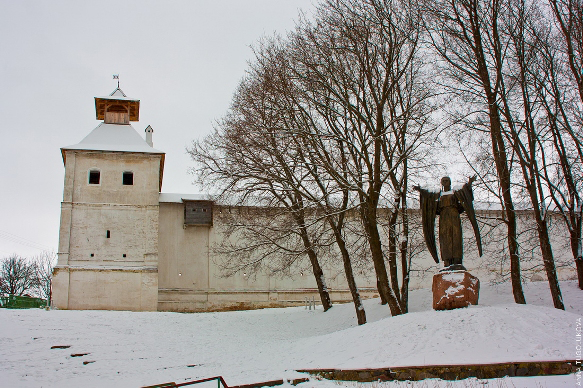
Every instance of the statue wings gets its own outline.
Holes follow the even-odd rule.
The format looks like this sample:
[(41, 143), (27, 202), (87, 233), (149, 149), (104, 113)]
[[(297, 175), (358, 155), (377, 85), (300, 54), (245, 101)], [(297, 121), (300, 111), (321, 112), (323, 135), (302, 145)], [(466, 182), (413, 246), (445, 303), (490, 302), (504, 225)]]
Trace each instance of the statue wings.
[[(439, 263), (435, 235), (435, 222), (437, 213), (440, 194), (439, 192), (432, 192), (417, 186), (414, 188), (420, 192), (420, 205), (422, 217), (423, 232), (425, 241), (428, 249), (437, 264)], [(454, 190), (455, 197), (459, 201), (467, 215), (472, 225), (474, 232), (480, 257), (482, 254), (482, 249), (481, 238), (473, 204), (473, 194), (470, 181), (458, 190)]]
[(465, 184), (461, 189), (453, 191), (457, 200), (459, 201), (467, 215), (471, 223), (473, 228), (480, 258), (482, 255), (482, 249), (481, 238), (473, 204), (473, 194), (471, 185), (471, 181)]
[(422, 218), (422, 222), (424, 238), (428, 249), (437, 264), (439, 260), (437, 252), (435, 236), (435, 223), (440, 193), (438, 192), (433, 192), (420, 188), (416, 188), (420, 193), (420, 203)]

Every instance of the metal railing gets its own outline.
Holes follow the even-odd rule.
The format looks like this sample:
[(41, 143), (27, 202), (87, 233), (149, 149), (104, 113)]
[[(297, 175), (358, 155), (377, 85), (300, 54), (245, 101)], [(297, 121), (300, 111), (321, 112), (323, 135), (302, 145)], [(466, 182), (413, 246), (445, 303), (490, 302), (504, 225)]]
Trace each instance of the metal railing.
[(179, 387), (198, 384), (215, 380), (217, 381), (217, 388), (229, 388), (221, 375), (213, 377), (197, 380), (182, 383), (178, 383), (173, 382), (143, 387), (141, 388), (168, 388)]

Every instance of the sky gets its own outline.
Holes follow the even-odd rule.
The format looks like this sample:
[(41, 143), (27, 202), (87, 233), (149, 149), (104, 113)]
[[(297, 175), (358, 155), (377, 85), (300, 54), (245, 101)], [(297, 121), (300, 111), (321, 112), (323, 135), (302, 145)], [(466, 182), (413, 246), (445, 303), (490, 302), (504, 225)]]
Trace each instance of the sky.
[(154, 129), (153, 140), (155, 148), (166, 152), (163, 192), (199, 193), (187, 168), (194, 166), (186, 153), (186, 147), (193, 141), (211, 132), (214, 123), (226, 113), (235, 90), (253, 56), (251, 46), (262, 37), (291, 30), (301, 10), (310, 16), (316, 0), (178, 0), (150, 1), (104, 0), (95, 2), (30, 0), (24, 1), (0, 0), (0, 258), (14, 254), (32, 258), (43, 250), (57, 251), (64, 171), (60, 148), (77, 143), (100, 123), (95, 119), (94, 97), (108, 95), (117, 87), (112, 74), (119, 74), (121, 88), (129, 97), (140, 99), (140, 122), (131, 123), (141, 135), (149, 124)]

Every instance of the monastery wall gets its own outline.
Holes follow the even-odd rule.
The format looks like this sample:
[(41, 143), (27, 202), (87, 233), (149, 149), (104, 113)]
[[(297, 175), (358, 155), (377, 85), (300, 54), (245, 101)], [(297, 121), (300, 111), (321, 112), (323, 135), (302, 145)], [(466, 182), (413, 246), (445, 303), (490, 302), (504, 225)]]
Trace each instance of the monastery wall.
[[(301, 260), (297, 272), (290, 272), (288, 276), (270, 274), (266, 269), (255, 273), (242, 271), (227, 277), (221, 267), (221, 258), (212, 250), (224, 237), (225, 227), (220, 218), (215, 214), (212, 226), (196, 226), (184, 224), (185, 203), (160, 203), (159, 262), (159, 282), (158, 311), (194, 311), (232, 308), (288, 306), (304, 303), (305, 298), (320, 300), (316, 285), (308, 260)], [(327, 284), (334, 302), (343, 302), (351, 300), (342, 271), (342, 263), (322, 263)], [(376, 294), (376, 283), (372, 284), (370, 276), (366, 281), (359, 279), (364, 297)], [(232, 240), (238, 238), (231, 235)]]
[[(303, 258), (286, 274), (274, 275), (264, 268), (256, 272), (245, 269), (225, 277), (224, 266), (237, 257), (225, 258), (213, 251), (225, 236), (226, 228), (225, 219), (216, 212), (212, 226), (184, 226), (184, 203), (160, 203), (159, 311), (188, 311), (269, 306), (286, 306), (303, 303), (306, 297), (320, 300), (308, 258)], [(462, 215), (464, 242), (464, 264), (471, 273), (479, 277), (482, 282), (502, 282), (509, 279), (509, 264), (504, 250), (506, 228), (500, 220), (501, 213), (497, 211), (477, 211), (482, 230), (483, 257), (478, 256), (473, 230), (467, 218)], [(442, 263), (436, 264), (427, 250), (420, 228), (420, 215), (418, 211), (410, 210), (411, 234), (409, 244), (411, 251), (411, 271), (410, 289), (431, 287), (432, 276), (443, 267)], [(546, 278), (538, 250), (537, 237), (532, 228), (533, 219), (529, 212), (521, 212), (519, 216), (519, 239), (523, 256), (523, 276), (525, 282), (545, 280)], [(350, 301), (351, 297), (347, 286), (340, 254), (334, 251), (320, 257), (326, 281), (334, 303)], [(565, 245), (566, 237), (559, 216), (553, 213), (550, 224), (560, 279), (568, 279), (574, 277), (570, 254)], [(358, 286), (363, 298), (377, 296), (376, 279), (370, 260), (360, 258), (353, 252), (353, 266)], [(348, 236), (349, 245), (353, 250), (356, 237)], [(348, 220), (357, 228), (358, 218)], [(236, 242), (238, 235), (230, 235), (231, 242)], [(215, 206), (216, 211), (220, 211), (221, 206)], [(402, 285), (402, 275), (398, 280)]]

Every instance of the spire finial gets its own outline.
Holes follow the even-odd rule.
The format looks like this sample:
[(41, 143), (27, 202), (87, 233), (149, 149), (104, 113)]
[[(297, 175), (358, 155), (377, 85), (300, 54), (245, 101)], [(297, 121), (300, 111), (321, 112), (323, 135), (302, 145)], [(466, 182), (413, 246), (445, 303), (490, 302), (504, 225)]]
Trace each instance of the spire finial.
[(114, 74), (113, 77), (114, 80), (117, 80), (117, 85), (118, 89), (120, 87), (119, 80), (119, 74)]

